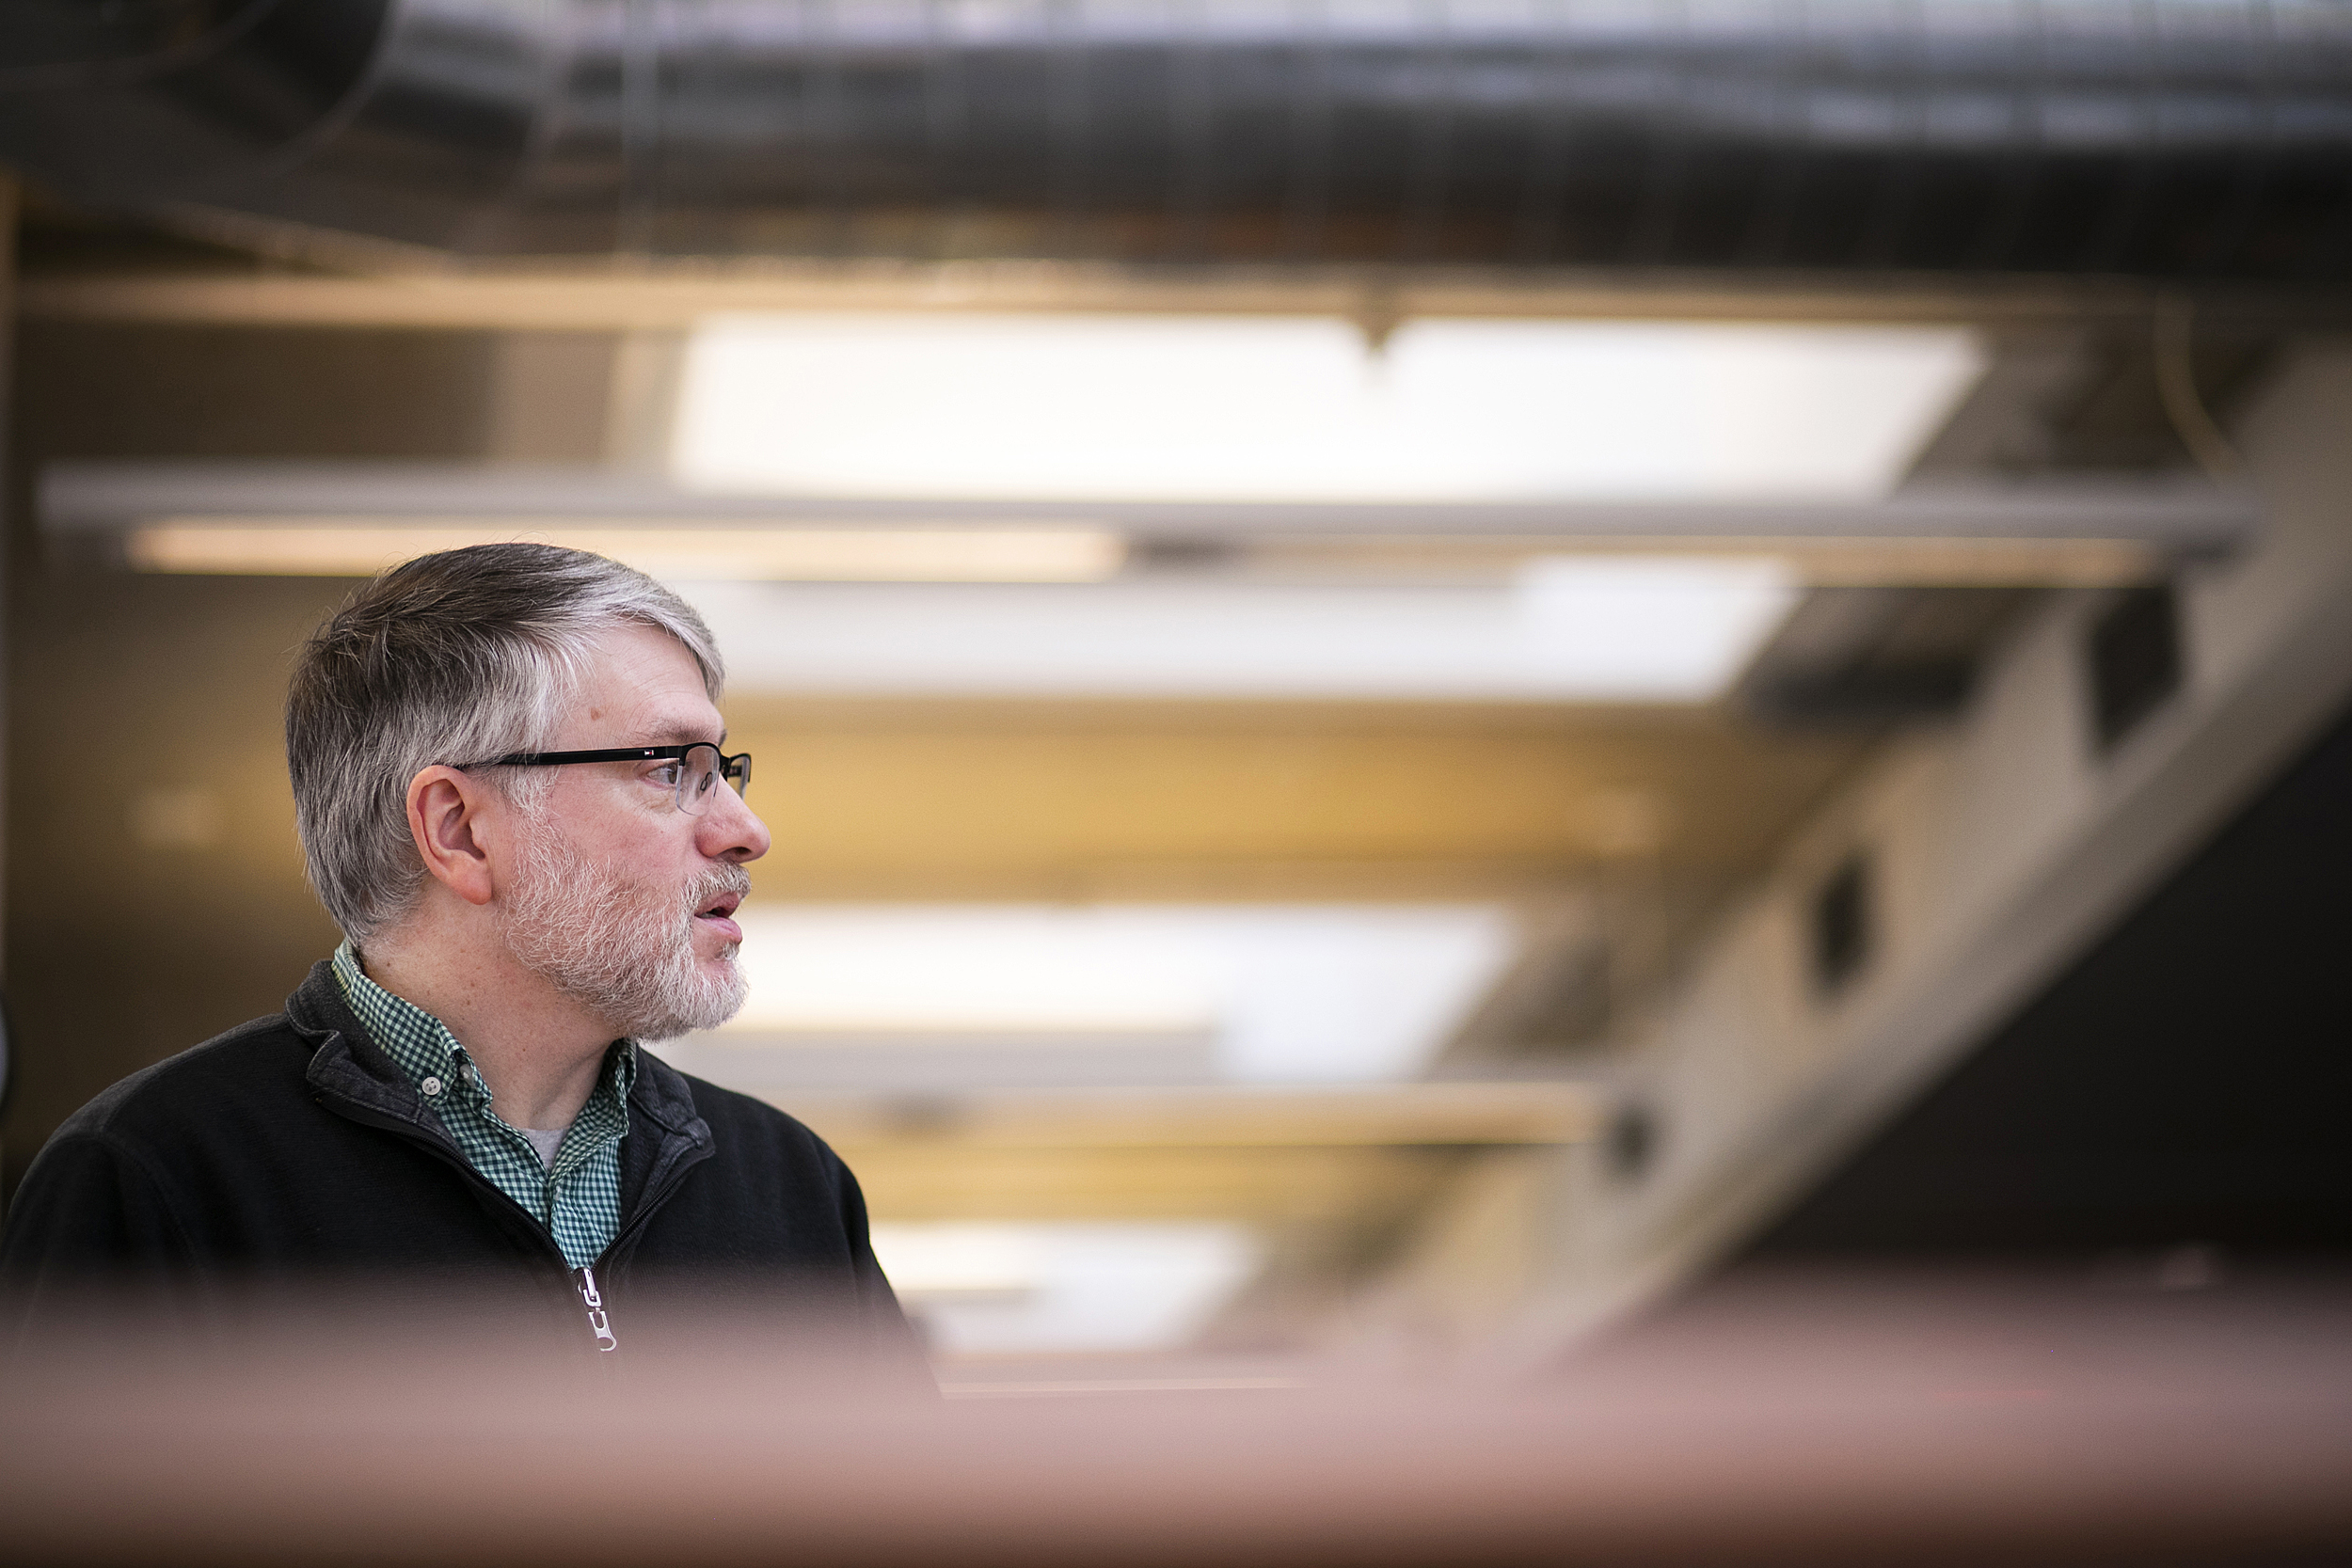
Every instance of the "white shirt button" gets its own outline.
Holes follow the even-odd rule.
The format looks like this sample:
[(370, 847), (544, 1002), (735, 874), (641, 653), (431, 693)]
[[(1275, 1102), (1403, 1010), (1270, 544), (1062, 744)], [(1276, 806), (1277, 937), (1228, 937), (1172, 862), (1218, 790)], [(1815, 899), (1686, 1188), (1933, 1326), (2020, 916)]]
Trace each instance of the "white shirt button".
[(421, 1081), (421, 1087), (423, 1094), (428, 1097), (437, 1096), (442, 1090), (443, 1086), (441, 1080), (436, 1076), (428, 1076)]

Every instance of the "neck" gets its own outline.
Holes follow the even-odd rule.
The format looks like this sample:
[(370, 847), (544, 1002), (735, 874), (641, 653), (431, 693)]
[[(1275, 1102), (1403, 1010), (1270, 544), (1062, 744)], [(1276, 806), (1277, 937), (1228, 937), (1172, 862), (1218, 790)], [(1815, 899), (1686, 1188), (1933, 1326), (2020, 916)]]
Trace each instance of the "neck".
[(596, 1087), (607, 1050), (616, 1035), (606, 1021), (555, 990), (546, 978), (517, 963), (495, 930), (448, 930), (451, 921), (422, 909), (398, 928), (375, 935), (362, 954), (362, 968), (374, 984), (436, 1016), (466, 1049), (485, 1082), (498, 1116), (511, 1126), (539, 1130), (568, 1128)]

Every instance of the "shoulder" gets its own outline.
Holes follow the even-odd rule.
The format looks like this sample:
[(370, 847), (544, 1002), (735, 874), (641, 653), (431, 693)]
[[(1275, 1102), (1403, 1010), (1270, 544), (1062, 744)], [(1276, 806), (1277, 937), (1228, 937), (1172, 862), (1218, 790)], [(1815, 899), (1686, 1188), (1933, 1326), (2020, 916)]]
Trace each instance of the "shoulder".
[(675, 1073), (692, 1101), (696, 1113), (710, 1128), (719, 1151), (752, 1152), (838, 1167), (840, 1161), (824, 1140), (800, 1120), (761, 1100), (685, 1073)]
[(129, 1076), (89, 1101), (56, 1129), (27, 1169), (9, 1210), (0, 1274), (20, 1274), (26, 1267), (112, 1264), (183, 1255), (186, 1240), (172, 1194), (184, 1191), (185, 1172), (220, 1164), (224, 1152), (262, 1144), (266, 1129), (288, 1120), (288, 1098), (300, 1093), (302, 1066), (310, 1046), (278, 1017), (260, 1019)]
[(771, 1263), (850, 1270), (842, 1278), (860, 1279), (873, 1268), (864, 1195), (856, 1178), (825, 1141), (803, 1122), (762, 1101), (682, 1073), (662, 1062), (639, 1079), (639, 1093), (654, 1102), (633, 1104), (633, 1111), (665, 1122), (674, 1135), (691, 1136), (705, 1150), (691, 1179), (682, 1183), (662, 1205), (662, 1220), (640, 1243), (639, 1258), (694, 1267)]
[(638, 1109), (675, 1131), (709, 1138), (711, 1161), (723, 1174), (723, 1184), (739, 1192), (763, 1195), (768, 1200), (804, 1202), (820, 1196), (829, 1208), (860, 1202), (856, 1182), (840, 1157), (807, 1125), (761, 1100), (682, 1072), (651, 1053), (642, 1054), (640, 1076), (634, 1099)]
[(250, 1021), (199, 1045), (137, 1071), (101, 1093), (62, 1123), (52, 1139), (58, 1144), (91, 1141), (121, 1148), (150, 1143), (180, 1130), (215, 1124), (221, 1110), (230, 1104), (247, 1105), (273, 1093), (302, 1094), (304, 1069), (314, 1047), (280, 1013)]

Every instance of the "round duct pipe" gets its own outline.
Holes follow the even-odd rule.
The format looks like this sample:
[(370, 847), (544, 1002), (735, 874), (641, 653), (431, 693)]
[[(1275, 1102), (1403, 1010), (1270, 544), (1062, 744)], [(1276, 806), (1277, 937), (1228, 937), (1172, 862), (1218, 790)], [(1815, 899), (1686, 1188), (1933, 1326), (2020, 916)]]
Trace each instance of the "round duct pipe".
[(2337, 280), (2352, 273), (2352, 7), (2336, 0), (25, 0), (0, 9), (0, 154), (72, 201), (146, 214), (213, 211), (472, 254), (1052, 256), (1138, 262), (1375, 262), (2131, 275), (2185, 279)]

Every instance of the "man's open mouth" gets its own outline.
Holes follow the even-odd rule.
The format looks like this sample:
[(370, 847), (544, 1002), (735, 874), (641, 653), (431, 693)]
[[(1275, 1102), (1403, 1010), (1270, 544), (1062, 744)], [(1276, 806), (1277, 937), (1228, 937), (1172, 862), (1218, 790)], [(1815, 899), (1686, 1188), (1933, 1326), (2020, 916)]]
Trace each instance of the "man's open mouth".
[(694, 921), (720, 937), (730, 952), (740, 944), (743, 933), (731, 917), (742, 903), (742, 892), (730, 890), (708, 898), (695, 912)]

